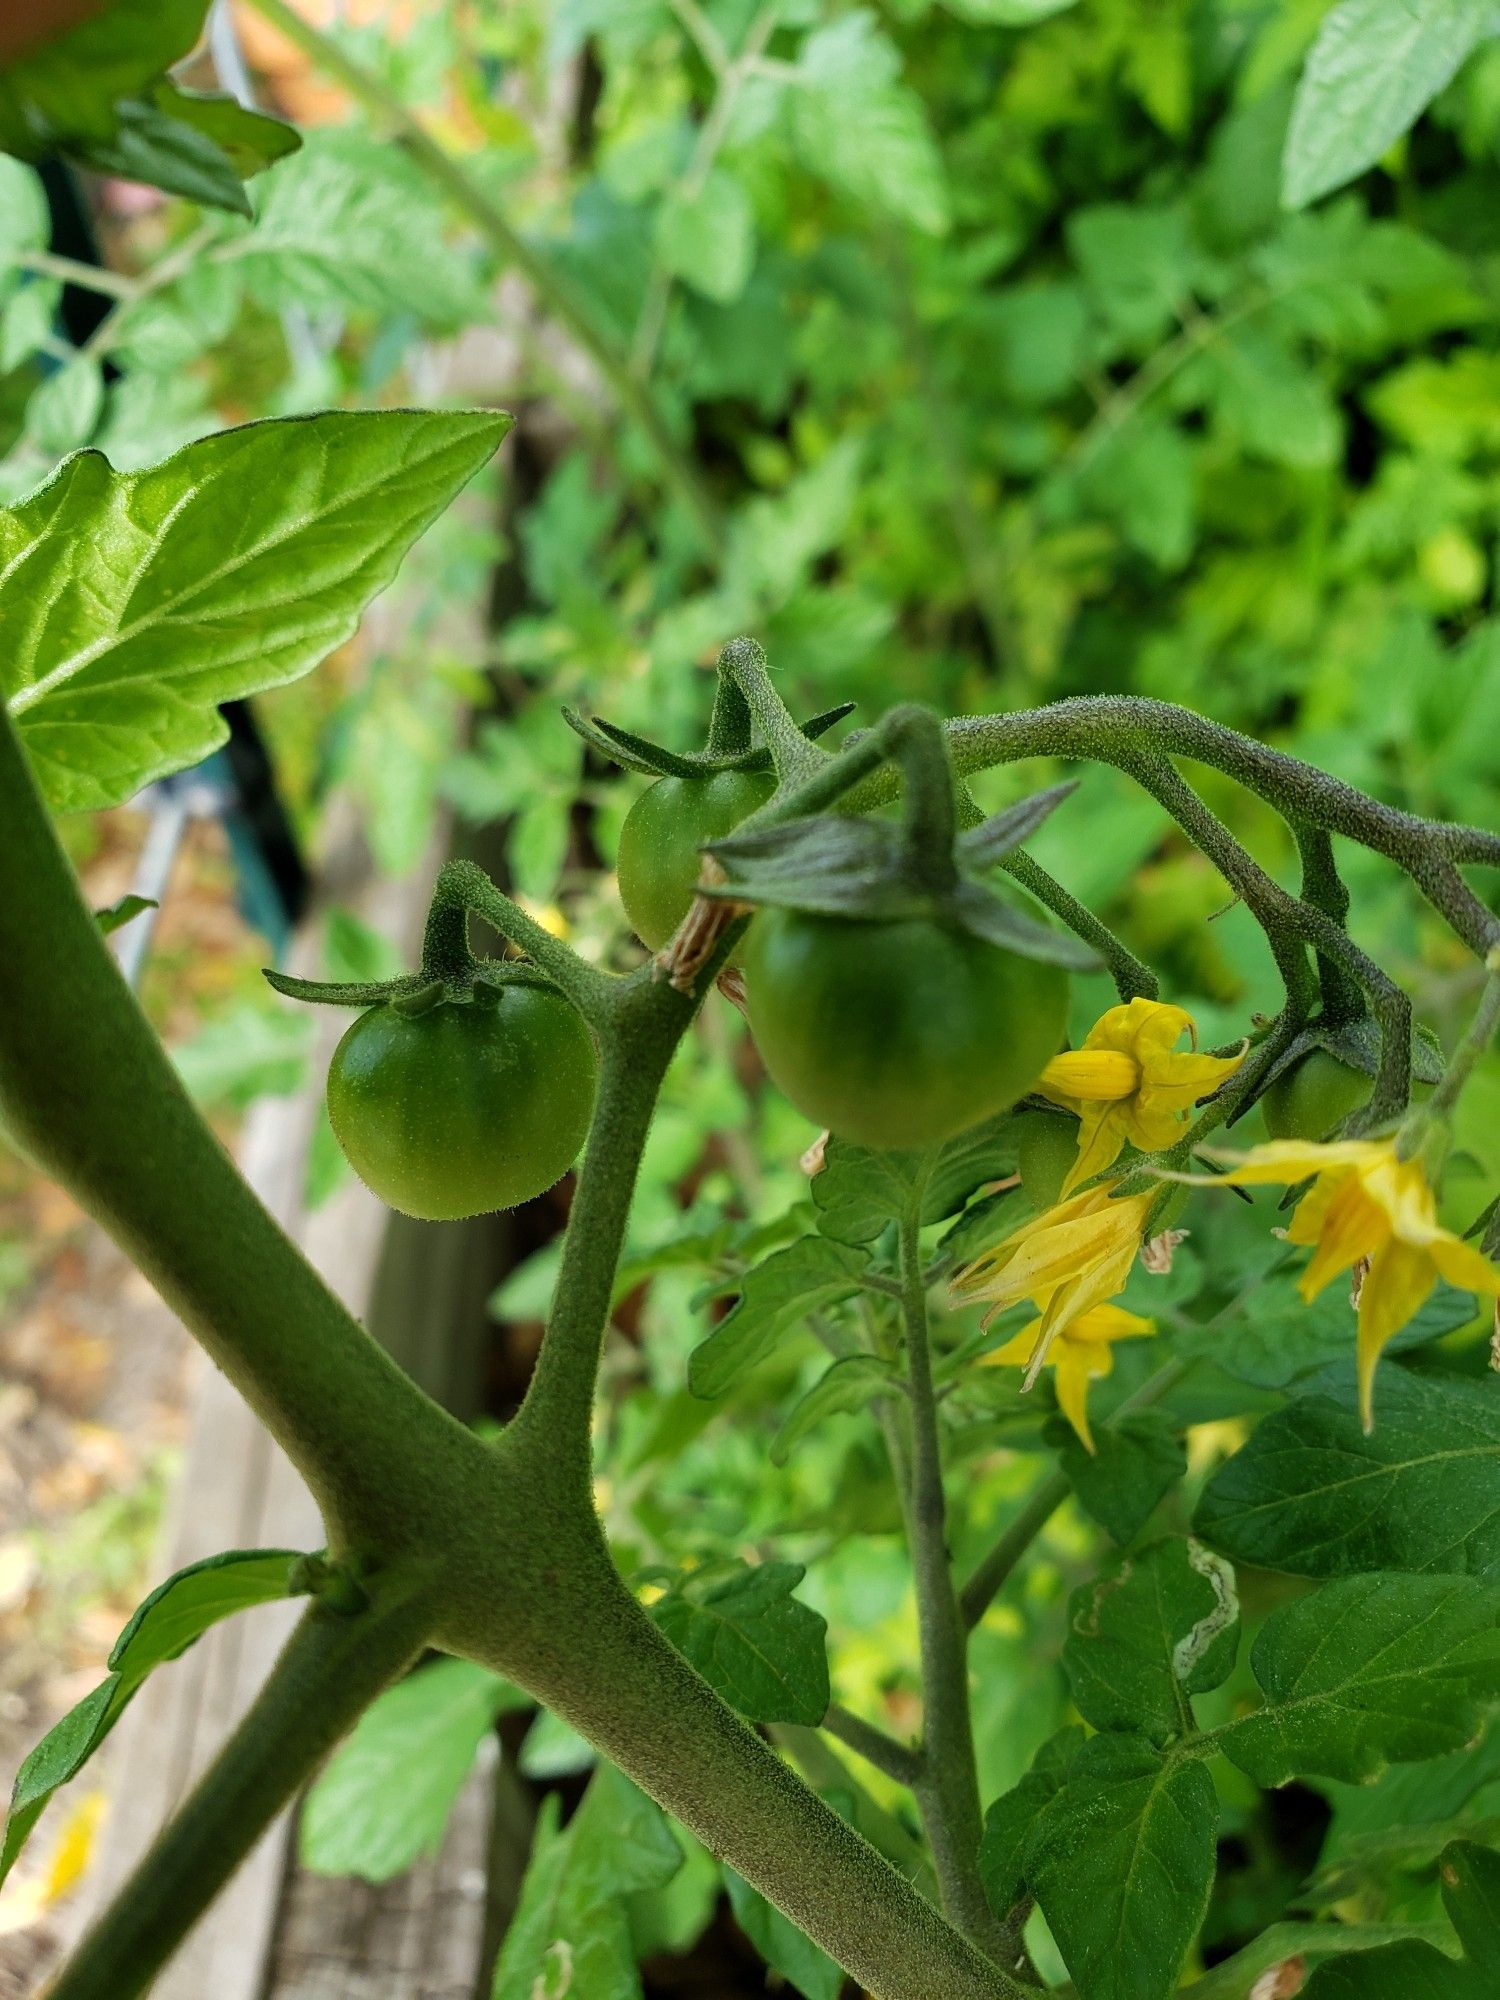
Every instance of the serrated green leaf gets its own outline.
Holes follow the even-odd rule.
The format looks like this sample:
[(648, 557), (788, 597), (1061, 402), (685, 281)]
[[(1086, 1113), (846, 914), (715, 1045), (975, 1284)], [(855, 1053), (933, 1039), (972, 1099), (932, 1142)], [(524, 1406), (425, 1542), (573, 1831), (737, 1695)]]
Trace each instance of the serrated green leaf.
[(769, 1968), (806, 2000), (837, 2000), (845, 1982), (842, 1971), (811, 1939), (730, 1868), (724, 1868), (724, 1883), (736, 1920)]
[(1487, 1705), (1500, 1698), (1500, 1588), (1466, 1577), (1390, 1575), (1340, 1579), (1270, 1615), (1250, 1655), (1255, 1676), (1266, 1697), (1265, 1707), (1226, 1726), (1216, 1740), (1227, 1755), (1260, 1784), (1274, 1787), (1299, 1774), (1363, 1782), (1391, 1763), (1434, 1757), (1460, 1747), (1477, 1735)]
[(494, 1976), (492, 2000), (560, 2000), (567, 1994), (585, 2000), (639, 2000), (641, 1990), (626, 1901), (629, 1896), (664, 1886), (682, 1865), (682, 1851), (662, 1812), (611, 1765), (601, 1764), (569, 1826), (559, 1831), (556, 1794), (544, 1801), (518, 1906), (507, 1931)]
[(40, 489), (0, 515), (0, 612), (12, 637), (0, 662), (0, 682), (49, 801), (58, 809), (91, 809), (121, 802), (148, 781), (198, 761), (226, 739), (219, 703), (298, 678), (351, 634), (367, 601), (390, 580), (410, 544), (491, 455), (511, 420), (492, 412), (423, 413), (391, 410), (261, 422), (202, 439), (141, 473), (118, 473), (97, 452), (74, 456)]
[(99, 10), (62, 33), (49, 36), (0, 70), (0, 148), (24, 159), (37, 159), (76, 142), (107, 141), (116, 129), (116, 104), (152, 84), (192, 49), (202, 30), (208, 0), (110, 0)]
[(1059, 1420), (1048, 1426), (1045, 1439), (1060, 1452), (1061, 1466), (1083, 1508), (1121, 1545), (1129, 1545), (1166, 1494), (1181, 1480), (1186, 1470), (1186, 1446), (1178, 1428), (1164, 1411), (1144, 1410), (1124, 1413), (1095, 1428), (1093, 1453), (1087, 1451), (1071, 1426)]
[(1026, 1890), (1025, 1855), (1031, 1832), (1041, 1811), (1065, 1785), (1069, 1768), (1086, 1740), (1082, 1726), (1072, 1723), (1047, 1740), (1036, 1753), (1031, 1766), (1016, 1786), (993, 1803), (986, 1814), (978, 1861), (980, 1875), (990, 1906), (1003, 1921), (1022, 1900)]
[(700, 1578), (690, 1574), (651, 1607), (651, 1616), (670, 1641), (730, 1705), (750, 1721), (818, 1724), (826, 1713), (830, 1699), (824, 1619), (792, 1595), (805, 1572), (800, 1564), (770, 1562), (715, 1566)]
[[(1229, 1325), (1182, 1333), (1178, 1351), (1208, 1359), (1237, 1379), (1261, 1388), (1286, 1388), (1352, 1356), (1357, 1321), (1346, 1290), (1332, 1286), (1310, 1303), (1300, 1296), (1295, 1272), (1269, 1277), (1258, 1290), (1253, 1308)], [(1477, 1312), (1473, 1295), (1441, 1282), (1419, 1311), (1390, 1343), (1387, 1352), (1400, 1353), (1429, 1343), (1471, 1322)]]
[(312, 132), (298, 152), (277, 165), (258, 183), (256, 223), (221, 246), (215, 256), (243, 268), (251, 295), (275, 311), (294, 304), (308, 310), (351, 308), (389, 314), (409, 312), (428, 325), (453, 328), (486, 320), (489, 308), (484, 291), (462, 255), (448, 244), (448, 215), (441, 198), (407, 154), (372, 134), (353, 129)]
[(287, 1597), (297, 1551), (272, 1549), (227, 1552), (182, 1569), (151, 1593), (132, 1615), (109, 1656), (109, 1676), (55, 1725), (24, 1761), (15, 1781), (0, 1854), (0, 1883), (4, 1880), (35, 1823), (55, 1791), (75, 1776), (106, 1736), (142, 1682), (156, 1666), (179, 1656), (215, 1623), (241, 1610)]
[(769, 1453), (774, 1465), (785, 1466), (797, 1445), (830, 1416), (873, 1410), (882, 1394), (890, 1392), (900, 1378), (896, 1365), (874, 1354), (851, 1354), (835, 1361), (789, 1412), (773, 1440)]
[(1217, 1688), (1232, 1669), (1238, 1645), (1239, 1612), (1233, 1574), (1227, 1562), (1187, 1538), (1171, 1538), (1135, 1554), (1116, 1557), (1093, 1582), (1078, 1589), (1071, 1598), (1062, 1660), (1078, 1711), (1097, 1729), (1137, 1729), (1158, 1743), (1191, 1732), (1195, 1726), (1190, 1696)]
[(825, 1146), (823, 1166), (809, 1183), (820, 1233), (840, 1243), (858, 1245), (873, 1242), (906, 1209), (919, 1156), (864, 1149), (834, 1134)]
[(529, 1698), (493, 1672), (467, 1661), (445, 1659), (418, 1670), (380, 1696), (366, 1711), (310, 1790), (298, 1821), (301, 1863), (318, 1873), (355, 1876), (382, 1882), (406, 1869), (423, 1854), (437, 1851), (450, 1813), (483, 1739), (499, 1714), (530, 1705)]
[(1481, 41), (1500, 33), (1500, 9), (1487, 0), (1340, 0), (1323, 22), (1298, 86), (1283, 161), (1283, 200), (1288, 207), (1301, 207), (1342, 185), (1373, 165), (1412, 125)]
[(1038, 1814), (1025, 1848), (1024, 1870), (1082, 2000), (1168, 2000), (1206, 1910), (1213, 1876), (1218, 1812), (1213, 1783), (1203, 1763), (1166, 1761), (1142, 1735), (1112, 1731), (1091, 1738), (1070, 1762), (1063, 1785)]
[(767, 1358), (786, 1336), (804, 1326), (809, 1314), (835, 1303), (857, 1291), (869, 1257), (863, 1250), (822, 1237), (807, 1237), (771, 1254), (743, 1276), (738, 1302), (690, 1356), (688, 1378), (693, 1394), (707, 1399), (722, 1395), (744, 1374)]
[(1245, 1446), (1225, 1463), (1203, 1492), (1194, 1523), (1195, 1532), (1236, 1560), (1301, 1575), (1327, 1577), (1388, 1570), (1464, 1574), (1500, 1581), (1500, 1521), (1494, 1501), (1500, 1474), (1500, 1401), (1488, 1381), (1426, 1375), (1388, 1367), (1380, 1382), (1377, 1428), (1364, 1435), (1352, 1375), (1333, 1390), (1301, 1398), (1263, 1420)]
[(898, 79), (900, 58), (869, 10), (861, 8), (814, 30), (802, 47), (792, 104), (792, 131), (798, 151), (809, 168), (857, 198), (932, 233), (941, 233), (948, 225), (948, 198), (942, 163), (920, 99)]

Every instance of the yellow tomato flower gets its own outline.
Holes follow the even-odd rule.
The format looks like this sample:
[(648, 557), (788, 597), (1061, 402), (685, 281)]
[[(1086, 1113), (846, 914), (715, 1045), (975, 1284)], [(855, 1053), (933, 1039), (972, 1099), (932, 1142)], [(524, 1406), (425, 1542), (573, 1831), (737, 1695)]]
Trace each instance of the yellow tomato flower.
[[(1034, 1089), (1080, 1118), (1079, 1149), (1061, 1192), (1066, 1197), (1080, 1183), (1107, 1169), (1118, 1157), (1127, 1141), (1146, 1154), (1163, 1150), (1174, 1144), (1195, 1102), (1216, 1089), (1243, 1062), (1243, 1053), (1227, 1058), (1197, 1053), (1194, 1019), (1179, 1007), (1139, 997), (1105, 1011), (1089, 1032), (1081, 1048), (1058, 1055), (1044, 1069)], [(1178, 1051), (1176, 1045), (1185, 1033), (1194, 1046), (1188, 1051)]]
[(1027, 1384), (1028, 1388), (1056, 1335), (1122, 1290), (1141, 1245), (1142, 1233), (1155, 1197), (1150, 1193), (1113, 1199), (1111, 1183), (1106, 1183), (1036, 1215), (956, 1274), (952, 1289), (956, 1303), (990, 1302), (985, 1324), (1003, 1309), (1030, 1297), (1043, 1307), (1036, 1326)]
[[(1155, 1333), (1155, 1322), (1108, 1303), (1093, 1306), (1064, 1325), (1051, 1349), (1050, 1357), (1059, 1407), (1089, 1453), (1096, 1452), (1088, 1420), (1087, 1397), (1090, 1381), (1108, 1376), (1114, 1367), (1112, 1343)], [(1043, 1323), (1040, 1318), (1031, 1322), (1000, 1348), (984, 1357), (985, 1364), (1028, 1367), (1036, 1350)]]
[(1366, 1432), (1373, 1428), (1373, 1381), (1377, 1361), (1386, 1344), (1418, 1313), (1440, 1277), (1455, 1285), (1500, 1300), (1500, 1269), (1437, 1222), (1433, 1194), (1418, 1161), (1399, 1158), (1394, 1141), (1387, 1139), (1325, 1142), (1282, 1141), (1258, 1146), (1245, 1155), (1214, 1155), (1231, 1163), (1219, 1179), (1235, 1185), (1294, 1184), (1314, 1176), (1313, 1185), (1298, 1205), (1286, 1236), (1295, 1244), (1313, 1246), (1314, 1253), (1298, 1284), (1303, 1298), (1310, 1302), (1334, 1278), (1368, 1259), (1358, 1302), (1357, 1358), (1361, 1414)]

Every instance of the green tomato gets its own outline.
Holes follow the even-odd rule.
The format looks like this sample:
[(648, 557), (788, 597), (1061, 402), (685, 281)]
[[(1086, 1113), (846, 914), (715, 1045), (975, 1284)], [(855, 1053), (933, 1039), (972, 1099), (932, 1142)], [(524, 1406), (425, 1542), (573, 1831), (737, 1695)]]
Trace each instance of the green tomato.
[(579, 1154), (592, 1113), (597, 1065), (590, 1031), (568, 1000), (541, 987), (515, 982), (470, 1004), (445, 1003), (412, 1017), (384, 1004), (363, 1014), (349, 1028), (334, 1051), (327, 1082), (328, 1111), (338, 1143), (362, 1180), (391, 1207), (424, 1220), (449, 1220), (516, 1206), (552, 1186)]
[(619, 888), (626, 913), (639, 938), (653, 951), (665, 946), (688, 913), (700, 878), (702, 845), (724, 837), (772, 795), (776, 781), (773, 773), (725, 771), (701, 778), (664, 777), (650, 786), (632, 805), (621, 830), (617, 861)]
[(1056, 1203), (1067, 1175), (1078, 1156), (1079, 1120), (1069, 1115), (1030, 1111), (1017, 1118), (1018, 1167), (1024, 1192), (1036, 1208), (1045, 1210)]
[(1369, 1100), (1374, 1079), (1324, 1049), (1317, 1047), (1277, 1077), (1260, 1099), (1265, 1125), (1274, 1140), (1322, 1140), (1331, 1129)]
[(806, 1115), (856, 1143), (875, 1148), (908, 1149), (932, 1145), (1003, 1109), (1024, 1094), (1061, 1043), (1065, 1025), (1068, 980), (1060, 967), (1022, 957), (954, 928), (924, 918), (878, 921), (763, 909), (745, 938), (744, 968), (748, 1017), (767, 1071), (785, 1094)]

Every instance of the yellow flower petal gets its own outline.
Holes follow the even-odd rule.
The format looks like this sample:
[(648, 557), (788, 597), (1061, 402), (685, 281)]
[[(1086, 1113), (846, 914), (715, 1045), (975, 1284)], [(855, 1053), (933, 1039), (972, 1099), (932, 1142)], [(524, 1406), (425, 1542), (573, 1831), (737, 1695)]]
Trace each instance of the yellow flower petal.
[(1123, 1120), (1126, 1109), (1124, 1105), (1080, 1102), (1077, 1153), (1060, 1190), (1065, 1197), (1081, 1184), (1106, 1171), (1119, 1156), (1126, 1139)]
[(1095, 1450), (1086, 1406), (1090, 1381), (1108, 1375), (1113, 1367), (1113, 1354), (1107, 1345), (1064, 1343), (1057, 1351), (1054, 1372), (1054, 1384), (1060, 1409), (1088, 1451), (1093, 1454)]
[(1106, 1344), (1124, 1339), (1154, 1335), (1157, 1329), (1154, 1320), (1110, 1303), (1101, 1303), (1081, 1315), (1067, 1327), (1065, 1337), (1072, 1342)]
[[(1338, 1177), (1334, 1194), (1321, 1217), (1314, 1254), (1298, 1283), (1302, 1297), (1310, 1303), (1329, 1282), (1364, 1257), (1373, 1257), (1390, 1239), (1390, 1227), (1382, 1208), (1372, 1199), (1360, 1175), (1351, 1173)], [(1305, 1231), (1298, 1229), (1292, 1240), (1307, 1241)]]
[(1038, 1319), (1032, 1321), (1003, 1345), (981, 1357), (982, 1365), (1025, 1366), (1030, 1360), (1042, 1324)]
[(1357, 1346), (1360, 1410), (1366, 1433), (1373, 1429), (1373, 1383), (1377, 1361), (1388, 1342), (1417, 1314), (1434, 1287), (1438, 1272), (1427, 1250), (1392, 1239), (1374, 1256), (1361, 1288)]
[(1129, 1053), (1106, 1049), (1092, 1049), (1086, 1046), (1083, 1050), (1065, 1052), (1053, 1058), (1044, 1068), (1035, 1087), (1049, 1097), (1065, 1102), (1088, 1101), (1113, 1102), (1130, 1096), (1140, 1086), (1141, 1068)]
[(1500, 1298), (1500, 1269), (1470, 1245), (1444, 1230), (1429, 1245), (1429, 1252), (1441, 1276), (1450, 1284), (1495, 1298)]
[(1205, 1149), (1211, 1158), (1227, 1163), (1224, 1171), (1218, 1175), (1182, 1176), (1200, 1185), (1212, 1185), (1221, 1180), (1233, 1185), (1291, 1184), (1342, 1166), (1370, 1165), (1383, 1157), (1388, 1149), (1375, 1141), (1350, 1140), (1327, 1143), (1286, 1139), (1258, 1146), (1245, 1153)]

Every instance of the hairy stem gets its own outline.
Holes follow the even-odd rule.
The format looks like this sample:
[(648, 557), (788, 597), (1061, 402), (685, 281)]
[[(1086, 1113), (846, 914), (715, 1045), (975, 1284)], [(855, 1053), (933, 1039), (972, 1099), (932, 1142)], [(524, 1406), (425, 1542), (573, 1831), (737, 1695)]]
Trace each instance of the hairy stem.
[(901, 1263), (911, 1418), (911, 1474), (910, 1543), (918, 1612), (924, 1709), (923, 1773), (918, 1795), (946, 1911), (965, 1933), (986, 1948), (1002, 1949), (1002, 1929), (988, 1906), (976, 1865), (982, 1825), (968, 1686), (966, 1633), (955, 1594), (946, 1535), (946, 1515), (937, 1406), (932, 1375), (926, 1293), (919, 1237), (925, 1171), (910, 1194), (901, 1227)]
[(0, 1114), (16, 1142), (114, 1236), (277, 1437), (317, 1497), (333, 1548), (399, 1549), (421, 1540), (433, 1474), (483, 1466), (483, 1449), (468, 1431), (427, 1398), (335, 1298), (255, 1197), (189, 1097), (104, 943), (57, 840), (9, 717), (0, 708), (0, 850), (5, 871), (0, 911)]
[(478, 229), (501, 260), (519, 270), (549, 310), (593, 361), (622, 413), (645, 432), (668, 479), (685, 504), (707, 548), (716, 555), (722, 548), (723, 532), (717, 509), (687, 455), (680, 450), (651, 394), (612, 345), (566, 277), (521, 234), (460, 161), (438, 144), (404, 103), (379, 78), (283, 0), (251, 0), (260, 15), (352, 95), (367, 113), (398, 139), (425, 174)]
[(913, 1788), (919, 1783), (924, 1768), (921, 1751), (899, 1741), (877, 1726), (868, 1722), (837, 1703), (831, 1703), (820, 1726), (867, 1761), (897, 1782)]
[(271, 1823), (367, 1705), (417, 1653), (431, 1627), (431, 1605), (390, 1578), (366, 1610), (350, 1615), (316, 1603), (305, 1613), (256, 1699), (215, 1761), (49, 1989), (53, 2000), (132, 2000), (148, 1991), (153, 1979)]

